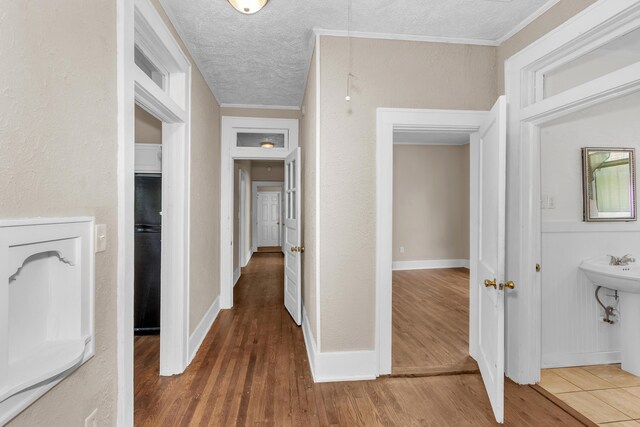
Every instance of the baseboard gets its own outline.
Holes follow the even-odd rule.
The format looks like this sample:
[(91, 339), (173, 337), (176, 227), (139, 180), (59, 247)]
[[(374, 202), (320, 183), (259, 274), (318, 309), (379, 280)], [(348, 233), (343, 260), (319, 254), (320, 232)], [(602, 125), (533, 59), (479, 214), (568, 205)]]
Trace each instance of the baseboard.
[(577, 366), (620, 363), (621, 361), (621, 351), (611, 351), (609, 352), (577, 353), (569, 354), (563, 353), (559, 353), (543, 355), (541, 359), (541, 368), (555, 368)]
[(470, 264), (469, 259), (443, 259), (441, 260), (426, 260), (404, 261), (399, 261), (393, 262), (392, 267), (393, 270), (405, 270), (428, 269), (455, 268), (469, 268)]
[(233, 286), (235, 287), (241, 275), (241, 268), (239, 267), (234, 271), (233, 276)]
[(302, 312), (303, 319), (302, 322), (302, 328), (304, 340), (311, 372), (315, 383), (316, 382), (315, 367), (315, 356), (317, 352), (315, 342), (316, 344), (315, 338), (311, 330), (309, 320), (303, 303)]
[(333, 382), (371, 380), (376, 379), (377, 359), (375, 350), (339, 352), (318, 352), (315, 346), (315, 341), (310, 328), (309, 321), (303, 306), (303, 333), (311, 370), (313, 378), (315, 383), (326, 382)]
[(189, 364), (192, 361), (214, 322), (220, 310), (220, 297), (218, 296), (207, 311), (194, 331), (189, 338)]
[(246, 267), (246, 266), (250, 261), (254, 252), (254, 251), (250, 249), (245, 255), (243, 260), (242, 267)]

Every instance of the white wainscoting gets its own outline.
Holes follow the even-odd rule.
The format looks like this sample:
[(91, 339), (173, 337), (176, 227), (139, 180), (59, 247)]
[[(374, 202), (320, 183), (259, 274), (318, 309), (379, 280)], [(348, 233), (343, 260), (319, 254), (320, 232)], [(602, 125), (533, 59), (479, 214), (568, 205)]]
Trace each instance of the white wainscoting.
[(444, 259), (442, 260), (425, 260), (403, 261), (394, 261), (392, 264), (392, 270), (407, 270), (430, 269), (453, 268), (467, 268), (468, 270), (470, 264), (468, 259)]
[(200, 347), (220, 311), (220, 297), (218, 296), (207, 311), (194, 331), (189, 338), (189, 364), (192, 361)]
[(377, 366), (376, 350), (340, 352), (318, 352), (315, 343), (315, 339), (311, 331), (309, 321), (303, 305), (303, 321), (302, 325), (305, 344), (307, 351), (310, 366), (314, 382), (333, 382), (367, 380), (371, 380), (376, 378)]
[[(621, 343), (619, 323), (612, 325), (602, 322), (603, 312), (594, 297), (595, 287), (579, 269), (580, 262), (587, 258), (600, 255), (612, 254), (620, 256), (629, 253), (640, 256), (640, 230), (637, 223), (594, 224), (570, 222), (542, 223), (542, 266), (541, 287), (542, 309), (541, 364), (543, 368), (620, 362), (620, 353)], [(602, 288), (600, 295), (605, 305), (615, 305), (615, 299), (610, 296), (615, 292)]]
[(241, 268), (239, 267), (235, 269), (235, 270), (233, 273), (233, 288), (236, 285), (241, 275)]

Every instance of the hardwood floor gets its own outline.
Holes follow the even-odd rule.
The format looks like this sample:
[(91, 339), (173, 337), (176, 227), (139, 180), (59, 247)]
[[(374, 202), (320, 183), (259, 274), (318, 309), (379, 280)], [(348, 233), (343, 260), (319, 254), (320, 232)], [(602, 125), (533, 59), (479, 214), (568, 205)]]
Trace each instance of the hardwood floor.
[(438, 375), (457, 372), (478, 372), (477, 364), (468, 356), (469, 300), (469, 271), (463, 268), (393, 271), (393, 306), (392, 369), (393, 375)]
[[(235, 287), (234, 308), (220, 313), (193, 362), (182, 375), (173, 377), (158, 377), (159, 338), (155, 336), (135, 337), (135, 422), (137, 426), (212, 425), (220, 426), (237, 425), (317, 426), (321, 425), (366, 426), (386, 425), (483, 426), (494, 425), (493, 416), (480, 376), (476, 374), (419, 378), (383, 378), (373, 381), (313, 384), (301, 330), (294, 324), (283, 305), (283, 258), (281, 254), (255, 254)], [(506, 425), (516, 426), (582, 425), (573, 418), (531, 388), (506, 382)]]

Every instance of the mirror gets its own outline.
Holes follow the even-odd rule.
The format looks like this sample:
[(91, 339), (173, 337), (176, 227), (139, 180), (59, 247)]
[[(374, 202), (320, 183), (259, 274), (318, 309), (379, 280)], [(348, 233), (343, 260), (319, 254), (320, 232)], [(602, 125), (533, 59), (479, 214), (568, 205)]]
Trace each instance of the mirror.
[(636, 221), (635, 178), (635, 150), (631, 148), (591, 148), (587, 147), (582, 149), (583, 165), (584, 220), (588, 222), (595, 221)]

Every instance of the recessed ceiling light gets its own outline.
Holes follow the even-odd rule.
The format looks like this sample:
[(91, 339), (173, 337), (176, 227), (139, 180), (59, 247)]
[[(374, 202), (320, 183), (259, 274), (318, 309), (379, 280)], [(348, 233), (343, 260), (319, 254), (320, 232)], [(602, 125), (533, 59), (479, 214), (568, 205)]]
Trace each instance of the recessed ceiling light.
[(238, 11), (244, 14), (253, 14), (261, 10), (266, 4), (269, 0), (228, 0), (231, 5)]

